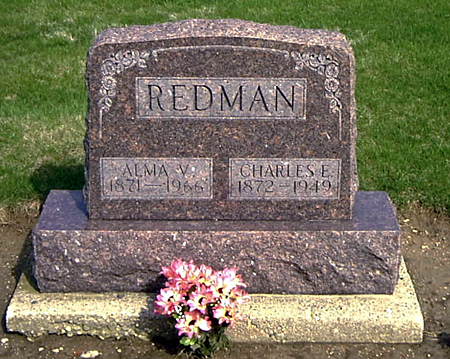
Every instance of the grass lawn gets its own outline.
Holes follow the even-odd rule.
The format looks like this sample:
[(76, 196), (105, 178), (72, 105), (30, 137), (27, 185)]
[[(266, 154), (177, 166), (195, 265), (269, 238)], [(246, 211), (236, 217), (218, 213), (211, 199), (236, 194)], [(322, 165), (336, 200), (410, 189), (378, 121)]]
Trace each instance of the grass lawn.
[(99, 1), (51, 0), (0, 0), (0, 192), (0, 207), (3, 211), (22, 210), (37, 207), (51, 189), (81, 189), (84, 181), (83, 167), (84, 161), (83, 139), (85, 126), (84, 121), (87, 101), (84, 80), (86, 53), (95, 35), (106, 28), (138, 24), (143, 25), (193, 18), (238, 18), (265, 23), (342, 31), (354, 46), (357, 68), (356, 96), (358, 111), (358, 166), (361, 190), (386, 190), (400, 209), (414, 203), (450, 213), (450, 1), (402, 0), (393, 1), (341, 0), (298, 1), (250, 0), (158, 0)]

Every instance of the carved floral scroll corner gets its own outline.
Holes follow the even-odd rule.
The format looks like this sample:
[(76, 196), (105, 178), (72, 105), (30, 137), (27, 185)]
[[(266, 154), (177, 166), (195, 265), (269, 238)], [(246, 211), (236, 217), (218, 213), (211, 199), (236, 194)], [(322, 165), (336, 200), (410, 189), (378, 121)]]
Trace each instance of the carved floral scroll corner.
[(123, 50), (110, 54), (110, 56), (104, 60), (100, 66), (100, 71), (102, 75), (100, 93), (102, 97), (98, 102), (100, 108), (100, 112), (108, 112), (112, 105), (112, 98), (116, 96), (116, 92), (117, 80), (113, 77), (122, 72), (135, 66), (142, 68), (147, 68), (147, 60), (150, 55), (150, 53), (146, 51), (140, 52), (136, 50)]
[(295, 70), (301, 70), (306, 67), (307, 68), (314, 71), (320, 75), (325, 77), (324, 87), (325, 91), (325, 97), (329, 99), (329, 107), (330, 113), (337, 115), (339, 123), (339, 140), (341, 140), (342, 109), (342, 104), (340, 100), (342, 93), (340, 88), (339, 77), (340, 72), (339, 63), (330, 55), (326, 55), (322, 53), (318, 54), (310, 52), (299, 53), (295, 51), (290, 53), (295, 63)]

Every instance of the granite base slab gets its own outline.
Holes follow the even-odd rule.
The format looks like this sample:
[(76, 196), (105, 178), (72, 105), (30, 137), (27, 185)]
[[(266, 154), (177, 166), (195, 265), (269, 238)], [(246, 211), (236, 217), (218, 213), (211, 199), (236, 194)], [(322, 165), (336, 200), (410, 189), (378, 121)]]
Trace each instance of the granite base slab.
[[(390, 343), (414, 343), (422, 341), (423, 331), (423, 319), (411, 280), (403, 262), (400, 268), (399, 282), (392, 295), (273, 295), (257, 294), (251, 295), (251, 301), (242, 307), (245, 319), (228, 332), (231, 340), (235, 342), (258, 342), (262, 343), (303, 342)], [(65, 334), (69, 336), (87, 334), (105, 338), (137, 337), (148, 340), (156, 336), (168, 335), (165, 318), (153, 314), (154, 294), (142, 293), (40, 293), (33, 288), (23, 275), (7, 310), (6, 323), (8, 331), (19, 332), (30, 337), (46, 334)]]
[(357, 192), (352, 220), (310, 221), (173, 221), (88, 220), (81, 191), (52, 191), (48, 197), (37, 225), (32, 234), (34, 253), (34, 273), (39, 289), (43, 292), (73, 292), (156, 291), (162, 285), (161, 266), (168, 266), (175, 257), (209, 265), (218, 270), (228, 267), (237, 267), (251, 293), (306, 294), (392, 294), (397, 283), (400, 260), (400, 231), (396, 220), (395, 211), (386, 193), (382, 192)]

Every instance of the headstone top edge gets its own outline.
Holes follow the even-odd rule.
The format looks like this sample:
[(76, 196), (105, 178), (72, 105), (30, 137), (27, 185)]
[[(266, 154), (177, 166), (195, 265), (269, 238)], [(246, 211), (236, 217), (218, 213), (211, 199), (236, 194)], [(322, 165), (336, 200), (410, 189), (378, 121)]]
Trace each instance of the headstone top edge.
[(310, 46), (330, 46), (352, 52), (349, 42), (342, 33), (332, 31), (316, 29), (303, 29), (292, 26), (263, 24), (244, 20), (232, 19), (217, 19), (213, 20), (203, 19), (190, 19), (181, 21), (149, 25), (148, 26), (136, 25), (128, 27), (106, 29), (96, 37), (91, 47), (91, 51), (97, 47), (107, 44), (114, 44), (164, 40), (181, 38), (204, 37), (238, 37), (298, 43), (304, 43)]

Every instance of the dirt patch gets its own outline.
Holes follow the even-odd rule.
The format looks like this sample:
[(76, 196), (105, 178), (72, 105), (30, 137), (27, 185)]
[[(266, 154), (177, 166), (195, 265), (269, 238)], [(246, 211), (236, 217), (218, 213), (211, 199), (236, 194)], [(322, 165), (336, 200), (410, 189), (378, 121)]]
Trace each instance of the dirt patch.
[[(311, 344), (299, 343), (293, 344), (231, 345), (230, 349), (217, 354), (217, 358), (334, 358), (450, 358), (450, 218), (419, 208), (399, 214), (399, 222), (402, 228), (403, 254), (417, 292), (425, 321), (424, 343), (411, 345), (403, 344)], [(97, 358), (119, 359), (164, 358), (175, 358), (174, 354), (157, 344), (144, 342), (136, 339), (124, 340), (101, 340), (87, 336), (66, 337), (53, 335), (43, 336), (32, 341), (19, 334), (6, 333), (3, 319), (0, 335), (0, 358), (24, 359), (29, 358), (78, 358), (81, 354), (90, 352), (93, 357), (101, 352)], [(27, 243), (29, 232), (37, 220), (22, 216), (16, 216), (0, 227), (0, 311), (4, 314), (21, 270), (25, 267), (29, 249)]]

